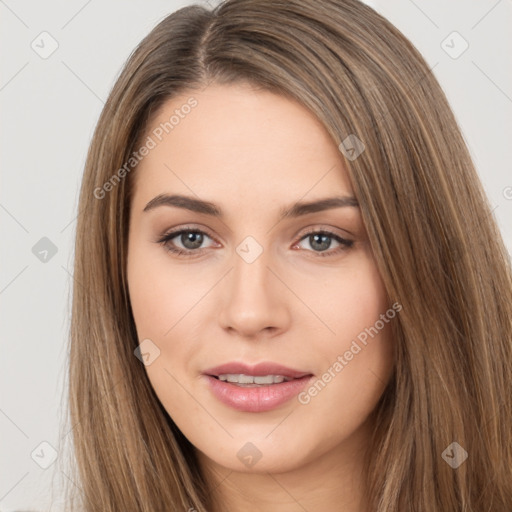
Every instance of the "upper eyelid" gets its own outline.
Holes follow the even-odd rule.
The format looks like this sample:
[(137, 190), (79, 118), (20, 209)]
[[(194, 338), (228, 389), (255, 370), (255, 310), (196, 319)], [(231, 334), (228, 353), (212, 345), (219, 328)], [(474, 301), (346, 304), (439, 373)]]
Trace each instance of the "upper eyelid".
[(212, 236), (206, 228), (200, 227), (186, 226), (182, 226), (184, 227), (179, 227), (175, 228), (165, 231), (163, 235), (159, 237), (159, 240), (173, 238), (180, 234), (184, 232), (199, 232), (206, 235), (213, 240), (219, 242), (213, 235)]

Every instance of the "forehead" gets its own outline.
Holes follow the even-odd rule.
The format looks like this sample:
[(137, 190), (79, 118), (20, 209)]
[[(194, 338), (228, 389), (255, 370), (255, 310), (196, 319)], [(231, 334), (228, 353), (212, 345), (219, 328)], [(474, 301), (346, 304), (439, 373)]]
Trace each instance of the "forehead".
[(212, 85), (201, 91), (186, 92), (167, 101), (152, 119), (143, 141), (151, 137), (153, 147), (140, 162), (135, 173), (135, 196), (143, 196), (149, 200), (151, 194), (178, 189), (207, 197), (239, 197), (286, 196), (292, 200), (296, 200), (311, 191), (315, 196), (334, 191), (351, 195), (352, 189), (339, 150), (321, 123), (304, 107), (294, 100), (266, 91), (257, 90), (246, 84), (231, 85)]

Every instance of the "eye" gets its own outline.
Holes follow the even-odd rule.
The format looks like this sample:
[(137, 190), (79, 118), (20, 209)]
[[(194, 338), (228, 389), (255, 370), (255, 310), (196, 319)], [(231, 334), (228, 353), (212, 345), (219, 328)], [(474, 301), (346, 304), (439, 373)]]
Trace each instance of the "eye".
[(168, 233), (156, 242), (163, 245), (167, 251), (180, 255), (192, 255), (201, 254), (205, 248), (201, 247), (206, 239), (213, 240), (208, 234), (201, 230), (197, 229), (191, 229), (181, 228), (181, 229)]
[[(178, 255), (191, 257), (202, 254), (208, 247), (202, 247), (207, 238), (217, 243), (215, 240), (204, 231), (196, 228), (191, 228), (183, 227), (166, 234), (155, 242), (162, 244), (168, 251)], [(327, 230), (311, 230), (302, 237), (292, 248), (307, 249), (308, 252), (312, 252), (321, 257), (333, 256), (347, 250), (353, 246), (354, 242)], [(302, 242), (307, 242), (311, 249), (300, 246)], [(330, 251), (333, 241), (339, 246)]]
[[(314, 252), (319, 256), (323, 257), (336, 255), (352, 247), (354, 243), (352, 240), (345, 239), (334, 233), (326, 230), (312, 230), (302, 237), (298, 243), (294, 244), (293, 248), (299, 247), (299, 246), (302, 241), (306, 241), (313, 250), (309, 252)], [(333, 239), (338, 246), (333, 250), (328, 251), (331, 247)]]

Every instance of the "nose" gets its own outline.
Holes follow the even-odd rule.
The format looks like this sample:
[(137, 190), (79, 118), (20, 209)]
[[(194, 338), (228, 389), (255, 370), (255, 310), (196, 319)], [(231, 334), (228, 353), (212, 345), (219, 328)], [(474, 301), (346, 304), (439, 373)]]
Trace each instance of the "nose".
[(287, 302), (288, 295), (285, 285), (275, 275), (276, 271), (269, 260), (268, 251), (264, 251), (258, 258), (250, 263), (246, 261), (234, 251), (233, 258), (233, 267), (224, 280), (218, 297), (220, 308), (218, 319), (222, 328), (247, 338), (255, 338), (263, 336), (274, 336), (288, 328), (291, 320), (290, 312)]

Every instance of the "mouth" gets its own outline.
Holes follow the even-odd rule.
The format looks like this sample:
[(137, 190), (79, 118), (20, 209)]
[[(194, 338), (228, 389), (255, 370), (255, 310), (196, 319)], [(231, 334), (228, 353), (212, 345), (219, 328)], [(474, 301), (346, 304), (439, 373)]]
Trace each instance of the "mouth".
[(310, 372), (296, 370), (273, 363), (261, 363), (253, 366), (240, 363), (229, 363), (206, 370), (203, 374), (207, 381), (210, 389), (214, 396), (222, 403), (240, 411), (249, 412), (262, 412), (271, 410), (287, 402), (301, 391), (314, 375)]

